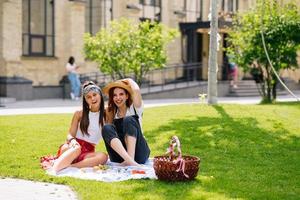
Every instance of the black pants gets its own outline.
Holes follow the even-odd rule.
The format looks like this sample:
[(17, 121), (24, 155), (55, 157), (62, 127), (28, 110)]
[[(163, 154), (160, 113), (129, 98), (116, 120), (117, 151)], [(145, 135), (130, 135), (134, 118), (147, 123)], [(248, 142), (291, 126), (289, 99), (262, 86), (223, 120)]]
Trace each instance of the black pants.
[(121, 141), (123, 146), (127, 150), (126, 144), (125, 141), (125, 137), (126, 135), (135, 137), (136, 139), (135, 157), (134, 159), (137, 163), (142, 164), (144, 164), (148, 159), (150, 154), (150, 150), (141, 130), (137, 115), (133, 115), (135, 116), (128, 116), (124, 118), (114, 120), (113, 124), (108, 124), (103, 126), (102, 135), (105, 143), (106, 149), (112, 162), (116, 162), (120, 163), (124, 161), (122, 157), (116, 152), (114, 151), (110, 145), (111, 140), (115, 138), (117, 138)]

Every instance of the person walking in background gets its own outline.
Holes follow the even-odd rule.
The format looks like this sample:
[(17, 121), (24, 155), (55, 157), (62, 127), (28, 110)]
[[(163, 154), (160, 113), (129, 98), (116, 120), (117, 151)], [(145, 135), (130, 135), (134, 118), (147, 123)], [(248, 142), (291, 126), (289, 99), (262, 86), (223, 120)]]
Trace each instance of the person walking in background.
[(79, 78), (79, 74), (78, 76), (77, 69), (80, 67), (75, 64), (75, 59), (72, 55), (71, 57), (69, 57), (68, 63), (66, 65), (66, 69), (68, 73), (68, 77), (71, 87), (71, 91), (70, 96), (72, 100), (78, 100), (80, 96), (80, 90), (81, 84)]
[(229, 55), (229, 72), (230, 82), (230, 86), (233, 88), (237, 88), (238, 76), (238, 67), (236, 63), (232, 61), (232, 59)]

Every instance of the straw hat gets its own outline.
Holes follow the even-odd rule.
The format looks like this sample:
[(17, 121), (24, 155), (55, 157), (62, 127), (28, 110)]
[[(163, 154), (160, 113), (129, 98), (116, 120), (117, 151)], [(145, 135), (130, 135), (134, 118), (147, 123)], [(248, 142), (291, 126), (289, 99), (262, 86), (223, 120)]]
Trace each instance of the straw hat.
[(108, 96), (109, 96), (109, 93), (110, 89), (117, 87), (120, 88), (124, 89), (132, 96), (133, 96), (133, 92), (131, 86), (130, 87), (130, 82), (127, 80), (117, 80), (117, 81), (109, 83), (104, 87), (102, 91), (104, 91), (102, 92)]

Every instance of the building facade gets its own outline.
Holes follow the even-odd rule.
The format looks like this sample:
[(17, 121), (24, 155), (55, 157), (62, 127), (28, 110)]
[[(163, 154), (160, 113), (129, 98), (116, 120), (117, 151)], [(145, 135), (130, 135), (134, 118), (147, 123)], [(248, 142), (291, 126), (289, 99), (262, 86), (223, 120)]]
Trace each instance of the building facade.
[[(207, 78), (209, 43), (209, 22), (208, 18), (210, 2), (206, 0), (0, 0), (0, 97), (11, 97), (22, 100), (45, 98), (56, 98), (61, 97), (63, 87), (61, 83), (62, 79), (66, 74), (65, 66), (69, 56), (74, 56), (80, 68), (79, 73), (86, 73), (99, 71), (95, 63), (85, 60), (83, 53), (83, 35), (87, 32), (94, 34), (101, 28), (108, 26), (111, 20), (122, 18), (130, 18), (137, 22), (148, 20), (158, 21), (170, 27), (179, 29), (182, 35), (168, 46), (168, 64), (200, 62), (202, 66), (199, 70), (199, 79), (206, 80)], [(227, 75), (226, 63), (224, 64), (225, 53), (221, 50), (226, 44), (226, 25), (230, 24), (232, 13), (247, 10), (255, 4), (255, 0), (219, 0), (220, 36), (218, 59), (219, 70), (218, 75), (219, 80), (226, 79)], [(285, 73), (296, 81), (300, 79), (299, 71)]]

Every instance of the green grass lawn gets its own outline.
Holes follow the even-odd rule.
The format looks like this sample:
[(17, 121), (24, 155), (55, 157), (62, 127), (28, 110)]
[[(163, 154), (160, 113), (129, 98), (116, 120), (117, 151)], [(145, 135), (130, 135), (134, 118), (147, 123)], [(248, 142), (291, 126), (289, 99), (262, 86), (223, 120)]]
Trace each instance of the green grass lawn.
[[(200, 172), (194, 181), (173, 183), (163, 182), (156, 180), (135, 180), (113, 183), (107, 183), (69, 178), (59, 178), (46, 175), (39, 165), (39, 158), (43, 155), (55, 153), (58, 147), (65, 139), (71, 119), (72, 114), (34, 115), (12, 116), (0, 116), (0, 177), (16, 177), (24, 179), (44, 181), (63, 184), (71, 186), (82, 199), (167, 199), (171, 200), (178, 199), (299, 199), (300, 193), (300, 103), (283, 103), (274, 105), (226, 105), (210, 106), (198, 104), (150, 108), (145, 110), (143, 124), (144, 132), (152, 151), (151, 156), (163, 154), (166, 150), (171, 135), (176, 135), (181, 139), (183, 153), (201, 157)], [(97, 149), (104, 150), (103, 141)]]

